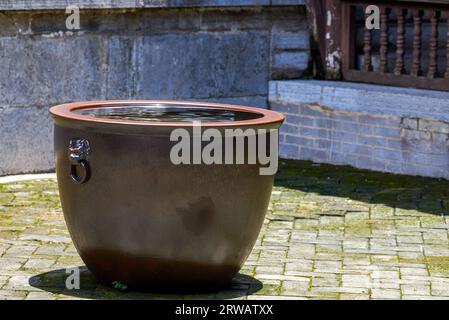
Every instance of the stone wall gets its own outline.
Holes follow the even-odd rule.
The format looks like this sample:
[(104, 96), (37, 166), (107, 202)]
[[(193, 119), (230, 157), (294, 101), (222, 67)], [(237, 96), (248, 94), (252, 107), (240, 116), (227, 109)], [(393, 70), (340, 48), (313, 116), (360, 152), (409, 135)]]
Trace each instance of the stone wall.
[(348, 165), (356, 167), (394, 173), (449, 178), (449, 93), (431, 91), (360, 84), (338, 83), (323, 81), (273, 81), (270, 87), (270, 105), (273, 110), (283, 112), (286, 116), (286, 121), (281, 128), (280, 140), (281, 144), (280, 151), (282, 157), (293, 159), (311, 160), (315, 162)]
[[(203, 4), (207, 7), (188, 7), (185, 1), (123, 1), (110, 2), (123, 9), (81, 9), (81, 30), (73, 32), (65, 28), (66, 15), (64, 9), (65, 1), (41, 1), (2, 1), (0, 15), (0, 64), (4, 68), (0, 74), (0, 175), (53, 170), (52, 126), (48, 111), (49, 106), (70, 101), (108, 99), (178, 99), (225, 102), (267, 107), (268, 83), (270, 79), (285, 79), (301, 77), (308, 67), (309, 45), (305, 8), (296, 1), (230, 1), (196, 1), (196, 6)], [(101, 3), (108, 8), (107, 2), (79, 1), (82, 8), (91, 8)], [(241, 7), (225, 7), (226, 3), (241, 4)], [(53, 10), (31, 10), (36, 8)]]
[(115, 8), (127, 8), (125, 9), (135, 8), (139, 9), (144, 8), (195, 7), (224, 7), (267, 6), (304, 5), (305, 0), (2, 0), (0, 3), (0, 10), (32, 10), (55, 9), (64, 9), (69, 5), (74, 5), (82, 9), (99, 9), (104, 8), (108, 9)]

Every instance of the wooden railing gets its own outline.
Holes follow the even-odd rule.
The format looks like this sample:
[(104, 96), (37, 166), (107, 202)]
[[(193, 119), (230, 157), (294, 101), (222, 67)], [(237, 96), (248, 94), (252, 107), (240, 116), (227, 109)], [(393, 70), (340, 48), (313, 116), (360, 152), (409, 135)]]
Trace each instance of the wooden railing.
[[(345, 1), (341, 2), (341, 23), (342, 29), (341, 38), (342, 78), (349, 81), (363, 82), (441, 90), (449, 90), (449, 0), (447, 6), (441, 1), (428, 2), (372, 1)], [(365, 25), (366, 18), (370, 15), (365, 10), (368, 5), (376, 5), (380, 10), (380, 29), (368, 29)]]

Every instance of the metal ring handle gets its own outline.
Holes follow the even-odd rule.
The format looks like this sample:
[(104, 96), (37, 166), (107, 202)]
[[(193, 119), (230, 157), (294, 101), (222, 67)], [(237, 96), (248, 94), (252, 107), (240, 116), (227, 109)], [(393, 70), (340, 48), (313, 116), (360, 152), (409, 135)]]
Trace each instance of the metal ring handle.
[[(71, 164), (70, 173), (70, 175), (73, 181), (77, 184), (82, 184), (88, 181), (90, 177), (90, 167), (87, 161), (83, 160), (81, 160), (76, 164)], [(77, 172), (77, 167), (79, 166), (83, 169), (84, 173), (82, 176), (79, 176)]]

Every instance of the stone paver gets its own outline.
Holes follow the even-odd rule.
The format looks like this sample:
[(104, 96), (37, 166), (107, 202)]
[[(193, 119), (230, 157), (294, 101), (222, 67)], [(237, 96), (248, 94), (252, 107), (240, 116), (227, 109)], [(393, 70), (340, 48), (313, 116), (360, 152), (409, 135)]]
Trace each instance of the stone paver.
[[(299, 161), (281, 161), (266, 220), (254, 249), (240, 273), (229, 288), (217, 293), (193, 295), (166, 295), (117, 290), (99, 285), (83, 264), (70, 240), (64, 221), (59, 201), (55, 179), (12, 182), (0, 184), (0, 299), (247, 299), (251, 300), (284, 299), (449, 299), (449, 181), (425, 178), (393, 175)], [(65, 288), (66, 268), (81, 266), (81, 290), (69, 290)]]

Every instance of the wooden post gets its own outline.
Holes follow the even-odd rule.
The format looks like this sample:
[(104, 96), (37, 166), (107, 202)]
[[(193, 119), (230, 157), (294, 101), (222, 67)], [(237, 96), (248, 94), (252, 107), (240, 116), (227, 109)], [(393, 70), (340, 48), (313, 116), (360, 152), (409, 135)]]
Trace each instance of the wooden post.
[(387, 73), (388, 71), (388, 38), (389, 34), (388, 32), (389, 28), (388, 23), (388, 18), (390, 13), (390, 9), (382, 5), (381, 9), (380, 26), (381, 30), (380, 39), (380, 70), (378, 70), (382, 73)]
[(414, 24), (413, 33), (413, 43), (412, 66), (410, 74), (414, 76), (422, 76), (421, 61), (421, 53), (422, 41), (421, 37), (422, 33), (422, 21), (423, 11), (418, 9), (412, 9), (413, 17), (413, 26)]
[(431, 79), (438, 77), (438, 67), (437, 63), (438, 55), (438, 20), (440, 16), (440, 12), (435, 10), (434, 9), (431, 13), (430, 21), (431, 25), (431, 35), (429, 43), (429, 65), (428, 70), (427, 77)]
[[(372, 31), (365, 26), (364, 31), (363, 43), (364, 59), (363, 71), (368, 72), (373, 71), (372, 60), (372, 56), (371, 52), (372, 48)], [(365, 19), (369, 17), (369, 15), (366, 11), (366, 7), (364, 7), (365, 17)]]

